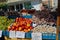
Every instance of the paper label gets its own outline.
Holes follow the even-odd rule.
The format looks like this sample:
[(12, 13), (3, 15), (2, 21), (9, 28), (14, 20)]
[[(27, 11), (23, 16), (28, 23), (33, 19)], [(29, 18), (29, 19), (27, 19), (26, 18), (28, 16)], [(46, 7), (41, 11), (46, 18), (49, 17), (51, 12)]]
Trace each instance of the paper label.
[(2, 37), (2, 31), (0, 29), (0, 37)]
[(16, 37), (19, 38), (25, 38), (25, 32), (16, 31)]
[(16, 35), (15, 31), (10, 31), (9, 34), (9, 38), (15, 38), (16, 36), (14, 35)]
[(32, 40), (42, 40), (42, 33), (32, 33)]

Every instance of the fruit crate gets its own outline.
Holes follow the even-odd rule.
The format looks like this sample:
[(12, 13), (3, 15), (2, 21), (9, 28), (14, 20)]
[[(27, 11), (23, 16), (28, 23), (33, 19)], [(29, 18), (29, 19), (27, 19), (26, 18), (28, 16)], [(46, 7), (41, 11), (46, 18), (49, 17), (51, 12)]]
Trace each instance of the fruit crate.
[[(43, 39), (48, 40), (52, 39), (50, 40), (56, 40), (56, 34), (54, 33), (43, 33), (42, 35), (42, 39), (45, 40)], [(31, 37), (32, 32), (27, 32), (29, 33), (25, 33), (25, 38), (7, 38), (7, 37), (4, 39), (8, 40), (6, 39), (10, 40), (14, 40), (12, 39), (19, 40), (31, 40), (32, 36)], [(6, 35), (8, 35), (7, 33)]]

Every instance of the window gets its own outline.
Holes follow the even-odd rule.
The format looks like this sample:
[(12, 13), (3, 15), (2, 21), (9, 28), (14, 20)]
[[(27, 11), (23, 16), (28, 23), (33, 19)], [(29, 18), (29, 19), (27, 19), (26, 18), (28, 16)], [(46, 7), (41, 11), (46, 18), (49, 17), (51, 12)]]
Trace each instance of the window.
[(31, 9), (32, 7), (31, 2), (25, 2), (24, 5), (25, 9)]

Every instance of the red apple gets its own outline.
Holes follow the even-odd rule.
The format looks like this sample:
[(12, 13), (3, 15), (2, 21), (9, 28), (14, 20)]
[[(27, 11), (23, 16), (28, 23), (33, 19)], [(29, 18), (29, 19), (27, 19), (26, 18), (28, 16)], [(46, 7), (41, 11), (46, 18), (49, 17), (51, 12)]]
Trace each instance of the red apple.
[(26, 29), (24, 29), (24, 32), (28, 32), (28, 30)]
[(16, 29), (14, 28), (16, 27), (12, 26), (12, 30)]

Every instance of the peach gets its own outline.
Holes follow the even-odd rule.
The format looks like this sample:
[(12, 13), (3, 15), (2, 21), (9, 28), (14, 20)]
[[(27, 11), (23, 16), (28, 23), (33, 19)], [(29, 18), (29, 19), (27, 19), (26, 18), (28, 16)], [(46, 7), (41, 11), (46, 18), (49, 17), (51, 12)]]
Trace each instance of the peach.
[(13, 26), (16, 26), (16, 23), (13, 23)]
[(27, 30), (30, 31), (30, 29)]
[(19, 31), (23, 30), (22, 29), (22, 27), (19, 27)]
[(31, 24), (27, 24), (28, 28), (30, 25)]
[(18, 28), (14, 29), (17, 31), (18, 31)]
[(24, 32), (28, 32), (28, 30), (26, 29), (24, 29)]

